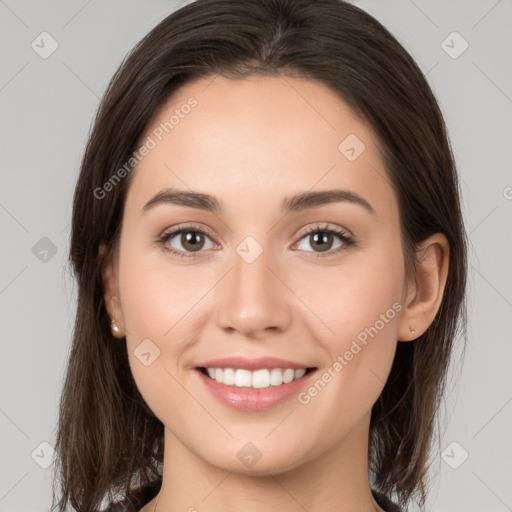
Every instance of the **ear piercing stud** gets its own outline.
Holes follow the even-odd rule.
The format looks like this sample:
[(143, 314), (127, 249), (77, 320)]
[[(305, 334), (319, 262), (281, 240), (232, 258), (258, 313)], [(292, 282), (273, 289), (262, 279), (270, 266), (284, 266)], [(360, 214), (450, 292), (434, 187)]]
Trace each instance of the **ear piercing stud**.
[(114, 319), (112, 319), (111, 322), (111, 330), (113, 334), (118, 334), (120, 332), (120, 328), (119, 327), (116, 323)]
[(415, 333), (415, 328), (414, 327), (410, 327), (410, 329), (411, 333)]

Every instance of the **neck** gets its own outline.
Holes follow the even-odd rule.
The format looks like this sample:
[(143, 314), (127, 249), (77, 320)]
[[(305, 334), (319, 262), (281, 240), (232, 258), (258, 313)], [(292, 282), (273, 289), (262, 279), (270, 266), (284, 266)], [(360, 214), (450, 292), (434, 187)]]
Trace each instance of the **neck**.
[[(282, 472), (267, 461), (267, 466), (256, 475), (241, 473), (239, 467), (222, 469), (211, 464), (196, 455), (185, 446), (166, 428), (165, 436), (163, 479), (156, 512), (194, 512), (205, 510), (212, 512), (259, 512), (278, 509), (282, 512), (295, 512), (301, 508), (310, 512), (330, 510), (342, 512), (356, 512), (381, 511), (371, 494), (368, 478), (368, 444), (369, 414), (350, 432), (345, 436), (340, 444), (315, 457), (308, 458), (308, 454), (304, 454), (304, 462), (299, 466)], [(152, 502), (148, 511), (155, 509)]]

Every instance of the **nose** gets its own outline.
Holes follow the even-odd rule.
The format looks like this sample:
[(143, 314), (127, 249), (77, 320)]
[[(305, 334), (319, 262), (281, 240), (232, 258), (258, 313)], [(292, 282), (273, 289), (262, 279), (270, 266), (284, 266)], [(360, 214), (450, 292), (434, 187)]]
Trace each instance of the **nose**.
[(217, 318), (218, 326), (225, 330), (237, 331), (247, 337), (256, 338), (264, 336), (272, 331), (279, 332), (287, 329), (291, 321), (291, 301), (294, 295), (286, 286), (286, 276), (281, 264), (273, 257), (271, 252), (264, 249), (253, 261), (245, 257), (243, 252), (235, 252), (231, 261), (231, 270), (224, 278), (215, 289), (216, 294), (215, 301), (217, 308)]

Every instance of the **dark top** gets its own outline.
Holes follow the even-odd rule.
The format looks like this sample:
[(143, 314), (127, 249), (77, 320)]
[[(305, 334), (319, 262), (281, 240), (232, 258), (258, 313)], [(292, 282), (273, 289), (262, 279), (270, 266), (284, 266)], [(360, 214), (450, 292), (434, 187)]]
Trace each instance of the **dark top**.
[[(134, 494), (130, 501), (124, 500), (120, 502), (112, 503), (104, 512), (137, 512), (157, 495), (160, 489), (162, 483), (162, 479), (158, 479), (142, 486), (137, 493)], [(399, 508), (396, 504), (392, 502), (384, 495), (372, 489), (371, 491), (374, 498), (378, 505), (387, 512), (407, 512)]]

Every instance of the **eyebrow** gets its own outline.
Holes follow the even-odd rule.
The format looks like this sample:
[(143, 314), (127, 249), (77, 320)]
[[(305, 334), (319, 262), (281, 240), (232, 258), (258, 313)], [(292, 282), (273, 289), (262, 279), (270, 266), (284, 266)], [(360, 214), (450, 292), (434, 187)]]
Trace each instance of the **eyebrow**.
[[(356, 193), (351, 191), (336, 189), (330, 190), (299, 193), (282, 201), (281, 210), (286, 213), (293, 212), (297, 212), (329, 204), (335, 202), (347, 202), (360, 205), (374, 216), (376, 212), (368, 201)], [(165, 204), (174, 204), (198, 209), (217, 214), (223, 214), (223, 209), (219, 202), (214, 196), (199, 192), (168, 188), (160, 191), (143, 206), (142, 213), (144, 214), (158, 205)]]

